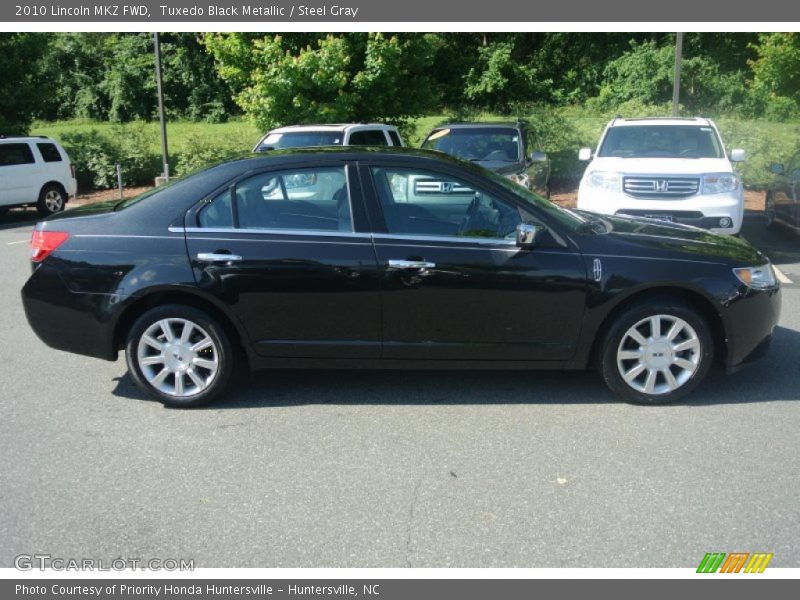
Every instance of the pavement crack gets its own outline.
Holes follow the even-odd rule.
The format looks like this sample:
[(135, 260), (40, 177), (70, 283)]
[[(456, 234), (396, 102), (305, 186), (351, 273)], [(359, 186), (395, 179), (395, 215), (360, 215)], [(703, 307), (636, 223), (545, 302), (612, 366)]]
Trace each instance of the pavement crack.
[(415, 485), (409, 506), (408, 513), (408, 518), (406, 530), (405, 555), (406, 561), (406, 566), (410, 568), (411, 566), (412, 541), (413, 529), (413, 525), (417, 502), (418, 504), (419, 494), (424, 475), (420, 475)]

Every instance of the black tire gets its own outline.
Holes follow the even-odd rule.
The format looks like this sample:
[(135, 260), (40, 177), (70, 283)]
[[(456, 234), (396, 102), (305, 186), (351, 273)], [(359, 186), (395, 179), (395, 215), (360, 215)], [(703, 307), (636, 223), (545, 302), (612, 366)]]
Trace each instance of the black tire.
[[(604, 338), (598, 354), (598, 369), (605, 383), (614, 394), (629, 403), (654, 405), (674, 402), (690, 393), (702, 382), (712, 364), (714, 353), (714, 342), (708, 322), (693, 308), (679, 299), (665, 298), (642, 301), (629, 307), (613, 321)], [(688, 325), (688, 329), (682, 329), (674, 344), (666, 341), (646, 346), (646, 350), (636, 347), (638, 343), (630, 335), (631, 329), (640, 324), (639, 334), (648, 341), (653, 338), (645, 334), (652, 329), (649, 319), (657, 316), (662, 317), (659, 322), (663, 333), (664, 326), (672, 323), (677, 325), (679, 320)], [(631, 376), (643, 364), (646, 369), (629, 384), (623, 377), (621, 369)], [(656, 386), (651, 394), (646, 392), (650, 371), (657, 371), (653, 381)], [(679, 347), (685, 343), (693, 345), (695, 339), (700, 347), (691, 350), (675, 351), (675, 345)], [(682, 364), (691, 363), (695, 365), (693, 372), (681, 366), (672, 364), (671, 360), (680, 360)], [(642, 351), (642, 359), (626, 359), (621, 357)], [(669, 370), (673, 381), (668, 381), (665, 370)], [(676, 389), (671, 388), (677, 382), (681, 383)], [(655, 362), (659, 366), (650, 368)]]
[(777, 230), (777, 224), (775, 221), (775, 214), (774, 201), (771, 193), (767, 193), (765, 201), (764, 218), (765, 227), (770, 230)]
[(48, 216), (64, 210), (67, 201), (67, 197), (65, 191), (60, 185), (54, 184), (46, 184), (40, 192), (36, 207), (40, 215), (44, 216)]
[[(196, 407), (210, 402), (218, 397), (225, 389), (235, 366), (235, 357), (228, 334), (218, 322), (203, 311), (185, 305), (164, 305), (150, 310), (139, 317), (133, 325), (127, 337), (125, 347), (127, 365), (132, 378), (140, 389), (166, 406), (182, 408)], [(184, 332), (181, 321), (192, 322), (194, 334), (181, 349), (177, 346), (169, 346), (165, 337), (149, 336), (162, 344), (161, 352), (142, 341), (142, 337), (165, 320), (169, 320), (169, 326), (176, 339)], [(140, 364), (140, 346), (153, 355), (142, 358), (158, 360), (162, 357), (171, 356), (151, 366)], [(197, 344), (198, 336), (202, 336), (203, 342), (207, 338), (213, 342), (213, 347), (193, 352), (187, 346)], [(156, 379), (162, 368), (170, 372), (162, 382), (161, 390), (151, 382), (155, 373)], [(178, 389), (178, 372), (182, 375), (181, 390), (188, 384), (185, 395), (177, 395), (164, 390), (172, 386), (174, 392)], [(193, 383), (194, 379), (188, 371), (192, 371), (208, 386), (193, 393), (199, 386)], [(194, 363), (195, 360), (202, 360), (206, 363), (216, 362), (217, 366), (214, 372)], [(169, 366), (175, 366), (178, 371), (169, 371)], [(187, 356), (178, 356), (188, 352)]]

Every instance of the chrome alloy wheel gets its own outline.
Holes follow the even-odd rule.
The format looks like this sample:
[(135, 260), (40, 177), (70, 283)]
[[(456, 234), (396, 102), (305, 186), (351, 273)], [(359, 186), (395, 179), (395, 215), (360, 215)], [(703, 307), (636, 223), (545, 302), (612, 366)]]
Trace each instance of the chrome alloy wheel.
[(698, 369), (701, 358), (701, 343), (697, 332), (684, 320), (671, 315), (659, 314), (641, 320), (627, 330), (620, 342), (617, 352), (617, 364), (620, 374), (625, 382), (636, 391), (651, 395), (667, 394), (676, 390), (685, 384)]
[(62, 194), (57, 189), (48, 189), (44, 196), (44, 203), (49, 212), (53, 213), (61, 211), (64, 205)]
[(220, 354), (213, 339), (203, 328), (189, 320), (180, 318), (166, 318), (158, 321), (149, 326), (139, 339), (137, 350), (137, 363), (144, 377), (151, 385), (162, 393), (177, 397), (188, 397), (200, 393), (209, 387), (219, 371)]

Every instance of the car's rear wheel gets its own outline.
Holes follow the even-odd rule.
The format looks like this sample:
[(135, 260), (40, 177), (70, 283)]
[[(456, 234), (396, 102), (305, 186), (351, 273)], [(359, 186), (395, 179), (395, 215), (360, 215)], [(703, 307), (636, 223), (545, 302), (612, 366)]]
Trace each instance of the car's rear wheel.
[(168, 305), (152, 309), (142, 315), (134, 324), (128, 336), (126, 346), (126, 357), (129, 370), (136, 384), (144, 391), (166, 405), (176, 407), (192, 407), (207, 403), (216, 398), (224, 389), (232, 373), (234, 359), (231, 345), (225, 330), (209, 315), (192, 307), (177, 305)]
[(694, 309), (678, 299), (671, 301), (647, 301), (632, 306), (614, 321), (605, 337), (600, 355), (600, 369), (603, 379), (611, 390), (625, 401), (641, 404), (664, 404), (678, 400), (696, 388), (706, 376), (713, 358), (713, 339), (707, 321)]
[(66, 195), (64, 191), (59, 185), (53, 184), (47, 184), (41, 190), (37, 204), (37, 210), (43, 216), (48, 216), (64, 210), (66, 202)]

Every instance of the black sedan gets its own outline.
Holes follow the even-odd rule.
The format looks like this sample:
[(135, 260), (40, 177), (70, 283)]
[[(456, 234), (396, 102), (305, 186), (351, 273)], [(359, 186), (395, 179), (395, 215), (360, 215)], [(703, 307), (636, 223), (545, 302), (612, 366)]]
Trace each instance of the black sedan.
[(131, 376), (142, 389), (169, 406), (195, 406), (220, 395), (240, 359), (253, 368), (582, 369), (595, 365), (607, 385), (623, 400), (661, 404), (679, 398), (700, 384), (715, 359), (730, 371), (765, 353), (780, 312), (780, 291), (768, 259), (741, 239), (719, 236), (694, 228), (643, 219), (601, 216), (562, 209), (503, 177), (471, 164), (426, 151), (340, 148), (285, 151), (250, 156), (218, 165), (131, 200), (92, 205), (61, 213), (37, 224), (32, 239), (32, 274), (21, 292), (27, 317), (38, 337), (54, 348), (114, 361), (124, 348)]

